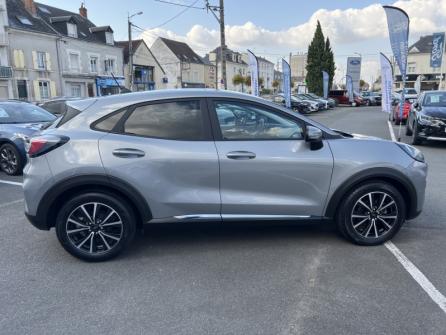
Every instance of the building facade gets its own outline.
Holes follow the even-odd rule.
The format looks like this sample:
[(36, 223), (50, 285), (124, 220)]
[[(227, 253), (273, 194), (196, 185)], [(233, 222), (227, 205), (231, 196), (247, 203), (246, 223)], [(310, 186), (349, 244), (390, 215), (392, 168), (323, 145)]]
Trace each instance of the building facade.
[[(248, 64), (244, 61), (241, 53), (232, 51), (226, 47), (226, 67), (227, 89), (232, 91), (245, 92), (246, 90), (244, 84), (240, 84), (236, 85), (233, 82), (233, 78), (238, 75), (245, 77), (248, 75)], [(222, 81), (222, 75), (221, 48), (219, 47), (212, 51), (204, 57), (212, 64), (217, 65), (217, 75), (219, 86), (222, 90), (224, 87)]]
[(291, 71), (292, 81), (298, 84), (304, 84), (307, 72), (306, 68), (307, 64), (307, 54), (305, 53), (299, 53), (297, 54), (291, 54), (290, 57), (290, 65)]
[(78, 14), (28, 0), (6, 0), (8, 20), (9, 55), (13, 67), (12, 98), (36, 102), (47, 100), (57, 96), (84, 97), (98, 96), (119, 93), (124, 85), (123, 68), (123, 49), (114, 45), (113, 31), (109, 26), (103, 27), (97, 27), (87, 18), (87, 10), (82, 4)]
[(205, 88), (205, 65), (202, 59), (185, 43), (164, 38), (158, 37), (150, 48), (155, 57), (159, 60), (160, 64), (164, 70), (167, 78), (166, 88)]
[(167, 78), (165, 72), (145, 42), (141, 39), (132, 41), (133, 65), (133, 87), (131, 87), (130, 80), (129, 55), (129, 41), (124, 41), (116, 42), (117, 45), (124, 49), (124, 68), (125, 86), (135, 91), (145, 91), (149, 90), (162, 89), (166, 88), (167, 82)]
[[(415, 43), (409, 47), (408, 61), (407, 66), (406, 87), (414, 87), (417, 78), (421, 75), (421, 90), (435, 90), (439, 88), (441, 73), (441, 68), (432, 68), (430, 65), (430, 59), (433, 35), (428, 36), (423, 36)], [(393, 59), (395, 75), (395, 88), (398, 89), (402, 87), (402, 77), (398, 67)], [(445, 75), (443, 72), (442, 89), (446, 88)], [(446, 62), (445, 55), (443, 55), (443, 62)]]
[(217, 70), (216, 65), (210, 62), (208, 57), (204, 57), (202, 58), (204, 65), (204, 75), (205, 87), (207, 88), (211, 88), (216, 89), (218, 86)]
[(13, 71), (10, 63), (9, 50), (9, 38), (7, 32), (8, 21), (8, 17), (6, 7), (6, 0), (0, 0), (0, 99), (7, 99), (13, 96), (13, 86), (12, 75)]

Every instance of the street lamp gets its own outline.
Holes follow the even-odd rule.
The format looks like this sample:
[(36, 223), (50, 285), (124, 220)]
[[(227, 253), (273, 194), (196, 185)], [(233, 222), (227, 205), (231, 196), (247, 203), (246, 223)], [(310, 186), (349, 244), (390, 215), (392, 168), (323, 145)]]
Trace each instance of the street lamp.
[(144, 13), (141, 11), (138, 12), (133, 14), (132, 15), (128, 14), (128, 33), (129, 45), (128, 50), (129, 48), (129, 70), (130, 80), (129, 87), (130, 85), (130, 90), (133, 91), (133, 83), (134, 79), (133, 66), (133, 59), (132, 38), (132, 23), (130, 19), (136, 16), (142, 15)]

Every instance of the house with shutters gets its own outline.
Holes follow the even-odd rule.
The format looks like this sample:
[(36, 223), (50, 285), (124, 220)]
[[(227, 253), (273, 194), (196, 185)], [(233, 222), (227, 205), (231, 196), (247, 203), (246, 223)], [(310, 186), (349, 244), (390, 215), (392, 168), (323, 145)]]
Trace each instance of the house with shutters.
[(110, 26), (97, 26), (88, 19), (87, 10), (82, 3), (78, 14), (29, 0), (6, 0), (7, 6), (8, 22), (9, 50), (13, 68), (13, 88), (14, 98), (32, 101), (43, 101), (57, 96), (84, 97), (100, 96), (119, 93), (124, 86), (123, 59), (123, 49), (114, 43), (113, 31)]

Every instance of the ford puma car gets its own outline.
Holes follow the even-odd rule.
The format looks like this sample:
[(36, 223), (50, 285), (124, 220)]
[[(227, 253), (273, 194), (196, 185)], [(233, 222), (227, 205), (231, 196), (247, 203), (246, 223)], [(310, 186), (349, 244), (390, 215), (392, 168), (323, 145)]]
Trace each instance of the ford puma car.
[(359, 137), (332, 130), (293, 111), (259, 98), (234, 92), (190, 89), (146, 92), (69, 102), (66, 114), (52, 127), (31, 140), (28, 152), (29, 162), (24, 171), (25, 211), (32, 224), (43, 231), (54, 227), (61, 245), (72, 255), (88, 261), (101, 261), (115, 256), (130, 245), (135, 234), (143, 224), (160, 223), (221, 222), (250, 220), (308, 221), (334, 220), (342, 234), (352, 242), (362, 245), (378, 245), (388, 240), (396, 234), (405, 220), (416, 217), (423, 209), (427, 170), (423, 155), (414, 147), (375, 138)]

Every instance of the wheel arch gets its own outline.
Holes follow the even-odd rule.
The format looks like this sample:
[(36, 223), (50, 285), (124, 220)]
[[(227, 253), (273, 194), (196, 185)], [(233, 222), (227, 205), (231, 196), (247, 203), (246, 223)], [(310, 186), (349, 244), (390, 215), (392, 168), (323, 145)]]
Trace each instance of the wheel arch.
[(407, 219), (411, 219), (417, 215), (417, 194), (415, 189), (409, 178), (399, 171), (388, 168), (372, 168), (361, 172), (360, 172), (352, 176), (338, 187), (329, 200), (325, 212), (325, 217), (331, 218), (335, 218), (340, 204), (348, 193), (357, 186), (364, 183), (376, 181), (381, 182), (385, 182), (395, 187), (401, 194), (404, 199), (407, 208), (406, 217)]
[(126, 201), (134, 212), (137, 219), (137, 227), (142, 227), (143, 223), (147, 222), (153, 217), (149, 206), (142, 195), (132, 186), (126, 182), (114, 177), (102, 175), (94, 175), (82, 176), (82, 175), (73, 178), (62, 180), (49, 189), (42, 198), (37, 209), (37, 216), (47, 229), (54, 227), (58, 209), (60, 209), (63, 203), (77, 194), (88, 192), (104, 192), (121, 197)]

